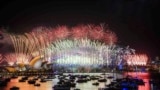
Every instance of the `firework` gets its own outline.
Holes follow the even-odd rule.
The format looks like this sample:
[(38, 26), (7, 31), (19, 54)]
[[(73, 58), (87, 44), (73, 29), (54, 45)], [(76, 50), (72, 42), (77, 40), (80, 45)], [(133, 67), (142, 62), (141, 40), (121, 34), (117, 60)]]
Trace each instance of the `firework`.
[(16, 62), (16, 54), (14, 53), (11, 53), (4, 55), (6, 62), (11, 66), (13, 66)]
[[(90, 62), (90, 65), (96, 63), (100, 65), (100, 64), (105, 63), (110, 64), (112, 63), (111, 59), (113, 59), (111, 57), (115, 56), (116, 50), (114, 50), (114, 45), (117, 40), (115, 33), (111, 32), (108, 28), (107, 31), (106, 31), (103, 25), (79, 25), (69, 29), (68, 27), (64, 26), (59, 26), (56, 28), (51, 28), (45, 35), (44, 33), (46, 33), (41, 30), (39, 31), (43, 33), (39, 33), (39, 35), (36, 34), (36, 37), (40, 43), (41, 43), (39, 47), (45, 46), (43, 49), (45, 53), (44, 54), (44, 58), (49, 62), (53, 62), (53, 60), (58, 59), (57, 62), (60, 64), (67, 64), (67, 65), (72, 62), (73, 64), (80, 63), (82, 65), (86, 64), (87, 66)], [(47, 36), (51, 36), (51, 38), (48, 38), (49, 40), (46, 39)], [(106, 43), (101, 43), (103, 41)], [(48, 43), (47, 45), (43, 43)], [(35, 34), (35, 33), (36, 32), (32, 33)]]
[(106, 31), (108, 32), (104, 33), (104, 35), (103, 39), (106, 44), (108, 44), (112, 45), (117, 42), (117, 38), (115, 33), (110, 31)]
[(147, 65), (148, 60), (148, 56), (145, 54), (137, 54), (135, 55), (128, 55), (127, 58), (127, 64), (130, 65), (138, 65), (143, 66)]
[(104, 36), (104, 28), (101, 24), (101, 26), (89, 25), (88, 24), (89, 30), (89, 37), (93, 40), (102, 40)]
[(4, 60), (3, 61), (3, 56), (4, 55), (0, 54), (0, 62), (1, 64)]
[[(72, 64), (77, 65), (77, 64), (82, 65), (93, 65), (91, 64), (97, 65), (101, 65), (105, 63), (105, 62), (110, 63), (111, 63), (107, 57), (112, 55), (114, 52), (113, 48), (111, 48), (103, 43), (97, 41), (93, 41), (89, 39), (80, 39), (76, 40), (59, 40), (53, 43), (46, 49), (48, 53), (49, 51), (50, 53), (50, 60), (52, 57), (52, 60), (57, 60), (57, 63), (64, 65)], [(105, 52), (108, 52), (108, 56), (106, 55), (107, 53)]]
[(78, 39), (87, 38), (88, 37), (89, 29), (88, 27), (83, 25), (78, 25), (80, 26), (73, 27), (71, 33), (72, 38), (74, 39)]
[[(145, 65), (147, 60), (145, 55), (141, 56), (141, 55), (136, 56), (134, 55), (135, 53), (134, 49), (130, 49), (129, 47), (123, 48), (116, 46), (117, 38), (116, 34), (113, 32), (108, 28), (104, 27), (104, 25), (95, 25), (89, 24), (91, 25), (80, 25), (72, 27), (63, 26), (59, 26), (55, 28), (50, 28), (42, 27), (34, 28), (31, 33), (26, 33), (22, 35), (15, 35), (11, 34), (10, 37), (13, 43), (14, 49), (15, 47), (15, 52), (16, 62), (19, 63), (27, 63), (31, 61), (31, 58), (37, 57), (41, 57), (40, 59), (49, 63), (55, 62), (59, 64), (60, 65), (71, 65), (69, 64), (86, 66), (89, 65), (115, 65), (119, 64), (125, 59), (130, 66), (131, 64), (135, 65)], [(136, 62), (134, 64), (132, 62)]]
[[(35, 29), (33, 32), (27, 33), (21, 35), (9, 34), (11, 40), (13, 44), (15, 51), (14, 56), (13, 54), (9, 55), (6, 55), (6, 60), (7, 58), (8, 63), (10, 63), (10, 65), (14, 63), (19, 64), (28, 64), (31, 60), (31, 58), (38, 56), (39, 56), (43, 57), (44, 53), (44, 50), (47, 45), (49, 45), (49, 39), (47, 37), (47, 32), (46, 28), (44, 32), (42, 29), (38, 28), (37, 32)], [(11, 57), (14, 57), (14, 60), (11, 59)]]
[(31, 44), (30, 44), (28, 39), (23, 35), (17, 35), (19, 36), (14, 35), (10, 35), (12, 41), (14, 46), (15, 50), (16, 59), (17, 63), (24, 63), (22, 64), (28, 63), (31, 59), (32, 58), (31, 54), (32, 50)]
[(65, 26), (59, 26), (54, 29), (53, 30), (53, 35), (54, 35), (56, 39), (64, 39), (68, 37), (69, 36), (69, 32), (67, 27)]

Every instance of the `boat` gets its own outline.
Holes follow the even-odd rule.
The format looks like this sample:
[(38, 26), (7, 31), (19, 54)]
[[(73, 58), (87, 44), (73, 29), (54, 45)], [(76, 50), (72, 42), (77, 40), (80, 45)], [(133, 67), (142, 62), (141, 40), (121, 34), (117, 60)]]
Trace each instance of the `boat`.
[(36, 81), (34, 80), (28, 80), (28, 83), (31, 84), (35, 84)]
[(11, 78), (14, 79), (18, 78), (18, 76), (16, 75), (12, 75)]
[(58, 85), (54, 85), (53, 88), (55, 90), (70, 90), (71, 87), (68, 86), (63, 84), (56, 84)]
[(20, 79), (24, 80), (28, 80), (28, 77), (26, 76), (24, 76)]
[(34, 86), (40, 86), (40, 84), (39, 83), (35, 83)]
[(23, 79), (19, 79), (19, 82), (24, 82), (27, 81)]
[(41, 79), (40, 82), (46, 82), (46, 80), (45, 79)]
[(97, 82), (106, 82), (107, 80), (103, 78), (101, 78), (97, 80), (99, 81)]
[(91, 84), (97, 86), (100, 84), (98, 82), (94, 82), (94, 83)]
[(83, 78), (77, 78), (79, 79), (75, 82), (80, 83), (86, 83), (87, 81), (87, 79)]
[(19, 90), (19, 87), (15, 86), (14, 86), (9, 89), (11, 90)]

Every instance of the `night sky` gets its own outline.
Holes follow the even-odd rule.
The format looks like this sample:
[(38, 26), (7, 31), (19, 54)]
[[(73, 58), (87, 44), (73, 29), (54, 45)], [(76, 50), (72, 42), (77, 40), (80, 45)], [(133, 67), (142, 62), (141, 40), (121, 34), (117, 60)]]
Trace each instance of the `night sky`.
[(41, 1), (33, 2), (18, 0), (7, 2), (5, 0), (1, 0), (0, 3), (0, 24), (1, 28), (5, 28), (10, 32), (18, 33), (29, 32), (30, 29), (37, 26), (41, 25), (48, 26), (67, 25), (72, 26), (79, 24), (86, 24), (90, 23), (97, 24), (103, 23), (108, 24), (112, 31), (116, 33), (118, 37), (118, 41), (117, 44), (125, 46), (129, 45), (132, 48), (136, 49), (137, 54), (138, 53), (145, 53), (152, 57), (153, 58), (156, 56), (160, 56), (160, 33), (159, 22), (158, 24), (160, 14), (158, 14), (160, 10), (159, 0), (100, 0), (89, 2), (90, 1), (84, 2), (85, 1), (68, 0), (70, 1), (64, 0), (60, 0), (49, 2), (44, 1), (46, 2)]

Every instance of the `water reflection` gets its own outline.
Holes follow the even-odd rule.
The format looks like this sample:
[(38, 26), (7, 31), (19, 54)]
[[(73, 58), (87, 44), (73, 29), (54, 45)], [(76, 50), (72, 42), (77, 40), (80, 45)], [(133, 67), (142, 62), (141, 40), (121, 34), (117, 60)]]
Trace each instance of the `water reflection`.
[[(11, 79), (11, 80), (7, 85), (7, 87), (1, 88), (0, 89), (1, 90), (10, 90), (11, 87), (16, 86), (20, 88), (20, 90), (54, 90), (52, 88), (53, 84), (52, 81), (44, 82), (46, 83), (41, 83), (41, 86), (39, 87), (37, 87), (31, 84), (28, 84), (27, 80), (26, 82), (21, 82), (17, 81), (22, 77), (18, 77), (17, 79)], [(40, 80), (36, 81), (39, 83), (40, 83)], [(32, 78), (32, 77), (31, 76), (31, 78)]]
[(145, 72), (128, 72), (124, 74), (126, 75), (124, 76), (128, 75), (132, 75), (131, 76), (143, 79), (143, 80), (145, 83), (145, 85), (142, 85), (138, 86), (138, 90), (151, 90), (150, 87), (149, 78), (150, 80), (150, 74)]
[[(16, 86), (20, 88), (20, 90), (53, 90), (52, 88), (59, 80), (57, 78), (50, 81), (48, 81), (43, 83), (39, 82), (41, 81), (39, 80), (35, 82), (42, 84), (41, 85), (40, 87), (37, 87), (31, 84), (28, 84), (27, 80), (26, 82), (21, 82), (17, 81), (22, 77), (18, 77), (17, 79), (11, 79), (11, 80), (7, 85), (7, 87), (1, 88), (0, 89), (1, 90), (10, 90), (11, 87)], [(131, 75), (131, 76), (140, 78), (144, 80), (145, 84), (144, 86), (140, 86), (139, 85), (138, 90), (151, 90), (150, 88), (149, 81), (150, 77), (149, 73), (143, 73), (139, 72), (137, 73), (133, 72), (130, 72), (126, 73), (123, 75), (118, 74), (113, 74), (117, 76), (115, 77), (117, 78), (121, 78), (126, 75)], [(104, 88), (106, 84), (108, 84), (114, 79), (107, 79), (107, 82), (105, 83), (101, 83), (97, 86), (92, 85), (93, 82), (97, 82), (95, 81), (97, 80), (89, 81), (86, 83), (78, 83), (76, 84), (76, 88), (78, 88), (82, 90), (98, 90), (98, 88)], [(100, 73), (89, 73), (90, 76), (91, 75), (100, 75), (103, 77), (112, 76), (114, 75), (112, 74), (114, 73), (107, 73), (105, 76)], [(88, 73), (75, 73), (73, 74), (87, 75)], [(74, 88), (70, 89), (73, 90), (74, 90)], [(34, 77), (29, 77), (32, 78)]]

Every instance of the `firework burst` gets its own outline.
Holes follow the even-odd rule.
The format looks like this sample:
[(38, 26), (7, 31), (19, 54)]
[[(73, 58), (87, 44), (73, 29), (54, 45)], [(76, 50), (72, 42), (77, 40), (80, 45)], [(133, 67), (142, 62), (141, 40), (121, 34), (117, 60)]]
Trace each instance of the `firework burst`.
[(88, 24), (89, 30), (89, 37), (93, 40), (102, 40), (104, 36), (104, 28), (101, 24), (101, 26), (89, 25)]
[(78, 39), (87, 38), (88, 37), (89, 29), (88, 27), (83, 25), (79, 25), (79, 26), (74, 27), (70, 30), (73, 30), (71, 31), (71, 35), (73, 39)]
[(59, 39), (64, 39), (68, 37), (69, 36), (69, 32), (67, 27), (65, 26), (59, 26), (55, 28), (53, 34), (55, 36), (56, 40)]
[(143, 66), (147, 65), (148, 60), (148, 56), (145, 54), (138, 54), (134, 55), (128, 55), (126, 59), (127, 60), (127, 64), (130, 65), (136, 65)]
[[(80, 39), (76, 40), (59, 40), (51, 44), (46, 50), (47, 53), (48, 51), (51, 58), (49, 59), (53, 60), (57, 60), (55, 61), (59, 64), (66, 65), (71, 64), (78, 65), (101, 65), (105, 63), (111, 64), (109, 63), (111, 63), (107, 57), (113, 54), (111, 53), (114, 53), (114, 50), (111, 50), (114, 48), (111, 48), (103, 43), (97, 41), (93, 41), (89, 39)], [(106, 55), (108, 51), (108, 56), (106, 56)]]

